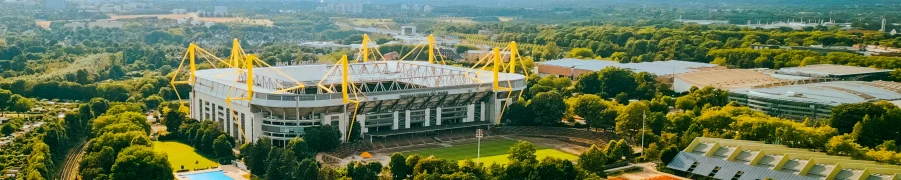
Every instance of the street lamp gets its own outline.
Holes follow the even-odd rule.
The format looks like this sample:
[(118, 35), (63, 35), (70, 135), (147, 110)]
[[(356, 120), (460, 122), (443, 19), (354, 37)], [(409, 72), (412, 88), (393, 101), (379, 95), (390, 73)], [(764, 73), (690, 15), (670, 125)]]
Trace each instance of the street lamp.
[(481, 138), (485, 137), (484, 136), (482, 129), (477, 129), (476, 134), (477, 140), (478, 138), (477, 153), (477, 162), (480, 162), (480, 146)]
[(642, 158), (644, 158), (645, 150), (644, 146), (645, 134), (645, 123), (647, 116), (646, 117), (646, 112), (643, 112), (642, 117), (641, 137), (641, 150), (642, 150), (641, 154)]

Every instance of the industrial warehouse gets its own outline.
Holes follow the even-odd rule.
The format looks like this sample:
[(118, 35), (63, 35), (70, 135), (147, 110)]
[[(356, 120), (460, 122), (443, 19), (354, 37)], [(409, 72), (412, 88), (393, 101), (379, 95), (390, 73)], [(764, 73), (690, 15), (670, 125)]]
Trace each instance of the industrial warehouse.
[(536, 63), (539, 75), (547, 75), (577, 79), (580, 74), (598, 71), (608, 67), (624, 68), (639, 72), (646, 72), (657, 75), (656, 81), (669, 84), (676, 93), (687, 93), (694, 87), (712, 87), (729, 91), (729, 100), (749, 107), (754, 110), (764, 112), (771, 115), (800, 121), (808, 118), (816, 120), (829, 119), (832, 108), (839, 105), (886, 100), (896, 104), (901, 104), (901, 83), (871, 80), (884, 79), (892, 70), (840, 65), (821, 64), (775, 69), (758, 68), (754, 69), (732, 69), (712, 64), (674, 60), (636, 63), (623, 63), (607, 60), (584, 60), (570, 58)]
[(303, 135), (305, 128), (326, 125), (337, 126), (340, 131), (350, 137), (349, 129), (360, 128), (360, 137), (371, 138), (384, 138), (389, 136), (482, 126), (499, 123), (501, 111), (526, 87), (524, 75), (500, 72), (500, 56), (496, 57), (493, 71), (444, 65), (431, 61), (373, 61), (349, 62), (345, 59), (334, 65), (329, 64), (270, 67), (258, 67), (252, 63), (256, 61), (252, 55), (245, 62), (249, 68), (225, 68), (198, 70), (194, 73), (196, 78), (190, 97), (191, 117), (197, 119), (206, 119), (219, 122), (224, 130), (234, 137), (245, 137), (245, 141), (269, 138), (277, 145), (284, 145), (288, 140)]

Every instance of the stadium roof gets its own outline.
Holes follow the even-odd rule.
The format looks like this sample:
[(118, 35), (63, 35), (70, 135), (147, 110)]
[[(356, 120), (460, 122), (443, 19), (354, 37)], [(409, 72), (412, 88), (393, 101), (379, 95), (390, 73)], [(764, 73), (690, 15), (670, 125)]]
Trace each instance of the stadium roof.
[(826, 64), (819, 64), (815, 65), (810, 65), (799, 67), (783, 68), (777, 71), (778, 74), (785, 74), (805, 76), (812, 77), (834, 77), (838, 76), (861, 75), (877, 73), (887, 73), (892, 71), (890, 70), (882, 70), (874, 68), (851, 66), (840, 65)]
[(808, 150), (791, 148), (781, 145), (766, 144), (761, 142), (738, 140), (697, 137), (666, 166), (669, 168), (706, 176), (711, 176), (717, 179), (733, 179), (748, 180), (769, 178), (774, 179), (796, 179), (800, 180), (839, 179), (892, 180), (898, 180), (901, 176), (901, 166), (881, 164), (873, 161), (854, 160), (848, 157), (827, 155), (821, 152), (815, 152)]
[(790, 101), (812, 103), (822, 104), (834, 106), (849, 103), (857, 103), (881, 100), (897, 100), (901, 99), (901, 83), (882, 81), (867, 82), (861, 81), (834, 81), (830, 82), (815, 83), (754, 89), (733, 92), (753, 96)]
[(718, 65), (713, 64), (675, 60), (633, 63), (623, 63), (607, 60), (587, 60), (568, 58), (555, 60), (542, 62), (537, 63), (543, 65), (548, 65), (566, 67), (570, 67), (593, 71), (598, 71), (608, 67), (616, 67), (630, 69), (639, 72), (646, 72), (660, 76), (684, 73), (697, 71), (701, 68), (706, 68), (717, 67)]
[[(365, 63), (350, 63), (350, 80), (356, 83), (369, 82), (395, 81), (429, 87), (443, 87), (463, 85), (482, 84), (489, 86), (493, 81), (493, 76), (491, 71), (473, 69), (448, 65), (432, 64), (422, 61), (373, 61)], [(340, 68), (335, 68), (334, 72), (329, 73), (335, 65), (330, 64), (314, 65), (284, 66), (266, 68), (254, 68), (254, 76), (255, 84), (261, 84), (265, 81), (274, 82), (287, 89), (296, 85), (295, 80), (309, 87), (316, 86), (321, 80), (323, 84), (341, 84)], [(196, 77), (232, 86), (239, 77), (245, 76), (246, 72), (239, 75), (234, 68), (220, 68), (218, 69), (208, 69), (196, 71)], [(499, 73), (499, 81), (516, 81), (525, 79), (525, 75), (508, 73)], [(254, 88), (255, 92), (274, 93), (278, 89), (270, 88)], [(245, 85), (238, 85), (234, 88), (246, 89)]]

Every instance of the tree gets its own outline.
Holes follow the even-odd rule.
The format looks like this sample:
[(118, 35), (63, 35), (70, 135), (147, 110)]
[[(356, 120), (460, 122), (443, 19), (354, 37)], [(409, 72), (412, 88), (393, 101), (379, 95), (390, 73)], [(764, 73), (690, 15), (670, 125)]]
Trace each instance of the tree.
[(606, 156), (604, 151), (600, 148), (593, 144), (588, 150), (579, 155), (578, 163), (581, 168), (591, 173), (597, 174), (599, 176), (603, 176), (605, 168), (606, 162)]
[(504, 122), (509, 122), (516, 125), (535, 125), (534, 116), (534, 112), (526, 106), (529, 104), (523, 99), (521, 97), (519, 100), (509, 105), (505, 111), (503, 116)]
[(581, 93), (586, 94), (600, 94), (602, 91), (602, 83), (599, 77), (601, 73), (595, 72), (588, 73), (584, 73), (579, 76), (575, 85), (574, 86), (574, 90)]
[(106, 112), (110, 107), (109, 101), (103, 98), (92, 98), (88, 103), (89, 108), (90, 106), (92, 117), (97, 117)]
[(378, 162), (363, 163), (359, 162), (351, 162), (353, 163), (348, 163), (346, 167), (347, 171), (347, 176), (355, 180), (378, 180), (378, 173), (382, 170), (382, 165)]
[(680, 97), (676, 99), (675, 107), (684, 111), (689, 110), (690, 110), (694, 109), (695, 105), (695, 102), (691, 99), (687, 97)]
[(245, 162), (248, 168), (252, 173), (256, 175), (261, 176), (265, 175), (265, 174), (269, 159), (269, 151), (274, 148), (271, 143), (271, 140), (265, 138), (261, 138), (254, 142), (247, 144), (243, 147), (241, 152)]
[(633, 154), (632, 147), (626, 143), (625, 139), (621, 139), (617, 141), (610, 141), (605, 148), (606, 159), (610, 162), (628, 162), (632, 155)]
[(542, 59), (546, 59), (545, 60), (558, 58), (561, 52), (561, 49), (557, 46), (555, 42), (550, 42), (545, 45), (541, 54)]
[(645, 102), (635, 102), (630, 104), (623, 108), (616, 119), (616, 133), (629, 136), (636, 135), (641, 128), (644, 117), (650, 115), (649, 110)]
[(591, 51), (593, 50), (586, 48), (572, 48), (569, 53), (567, 53), (566, 57), (570, 58), (585, 59), (590, 59), (595, 57), (594, 52)]
[(154, 152), (151, 148), (144, 146), (133, 146), (122, 150), (116, 159), (115, 163), (112, 167), (110, 179), (115, 180), (132, 180), (137, 179), (160, 180), (170, 180), (175, 178), (172, 173), (173, 171), (165, 154)]
[(315, 159), (309, 158), (300, 161), (295, 170), (293, 174), (294, 174), (294, 178), (292, 179), (299, 180), (314, 180), (318, 179), (319, 175), (319, 166)]
[(677, 134), (681, 134), (688, 130), (689, 126), (691, 126), (691, 125), (694, 118), (690, 113), (692, 112), (685, 113), (687, 112), (678, 112), (674, 113), (668, 114), (666, 116), (667, 122), (667, 126), (665, 127), (669, 127), (668, 132), (672, 132)]
[(864, 116), (877, 117), (881, 116), (887, 112), (888, 110), (894, 108), (887, 104), (881, 104), (866, 102), (862, 103), (848, 104), (842, 104), (832, 108), (829, 125), (836, 128), (842, 134), (851, 133), (855, 124), (862, 120)]
[(850, 156), (856, 158), (862, 158), (864, 155), (862, 151), (863, 147), (855, 142), (853, 138), (847, 135), (836, 136), (831, 138), (825, 146), (826, 152), (831, 155), (837, 155)]
[(157, 109), (160, 104), (164, 101), (165, 101), (163, 98), (157, 95), (152, 95), (147, 97), (143, 99), (143, 101), (145, 105), (148, 109)]
[(558, 158), (549, 157), (544, 159), (537, 165), (536, 170), (537, 179), (548, 180), (569, 180), (576, 179), (577, 174), (575, 166), (571, 162), (567, 160), (563, 160)]
[(167, 131), (172, 132), (180, 132), (178, 131), (182, 124), (186, 119), (185, 115), (183, 112), (172, 110), (170, 110), (170, 111), (166, 113), (164, 118), (163, 121), (167, 128)]
[(287, 148), (294, 152), (295, 156), (296, 157), (298, 161), (305, 159), (312, 158), (314, 158), (317, 152), (314, 151), (304, 139), (299, 138), (295, 138), (291, 140), (287, 144), (286, 148)]
[(679, 149), (674, 146), (669, 146), (662, 152), (661, 156), (661, 160), (663, 163), (664, 164), (669, 164), (677, 155), (680, 151)]
[(294, 176), (290, 173), (295, 172), (295, 158), (292, 151), (287, 151), (283, 149), (279, 148), (272, 148), (268, 154), (269, 158), (266, 171), (266, 179), (287, 179)]
[(7, 136), (15, 132), (15, 128), (13, 127), (12, 123), (8, 122), (1, 127), (0, 128), (0, 133), (1, 133), (5, 136)]
[(579, 116), (583, 118), (590, 127), (601, 128), (606, 128), (607, 124), (604, 120), (605, 111), (609, 109), (612, 103), (604, 100), (596, 95), (591, 94), (587, 94), (576, 97), (578, 98), (573, 108), (574, 113)]
[(12, 104), (10, 108), (11, 111), (20, 112), (29, 112), (34, 105), (34, 102), (30, 99), (29, 99), (17, 94), (13, 95), (12, 95), (10, 100)]
[(509, 148), (508, 152), (510, 154), (507, 158), (511, 161), (528, 163), (532, 163), (537, 162), (536, 156), (535, 154), (536, 150), (532, 144), (526, 141), (520, 141)]
[(534, 113), (536, 122), (542, 125), (555, 125), (561, 122), (562, 119), (566, 110), (566, 105), (564, 102), (563, 96), (560, 93), (551, 91), (553, 92), (546, 92), (540, 93), (535, 97), (531, 100), (528, 106)]
[(395, 153), (391, 155), (389, 163), (389, 167), (391, 168), (391, 174), (393, 175), (393, 179), (398, 180), (402, 180), (406, 178), (410, 175), (412, 170), (406, 163), (406, 159), (402, 154), (398, 153)]
[[(15, 103), (10, 101), (12, 98), (13, 94), (11, 91), (3, 89), (0, 89), (0, 107), (6, 107), (10, 106), (9, 103)], [(0, 110), (2, 110), (1, 108)]]
[(219, 135), (214, 141), (213, 143), (215, 155), (223, 161), (230, 161), (234, 158), (234, 154), (232, 151), (232, 145), (229, 141), (225, 134)]
[(322, 152), (331, 151), (335, 149), (340, 143), (341, 134), (337, 127), (330, 125), (326, 125), (324, 126), (320, 126), (308, 129), (305, 133), (303, 138), (311, 148), (312, 147), (315, 148), (316, 152)]
[(662, 153), (660, 147), (658, 147), (657, 143), (653, 143), (653, 142), (646, 146), (648, 147), (643, 149), (644, 153), (642, 154), (644, 155), (643, 159), (647, 161), (654, 161), (660, 159)]

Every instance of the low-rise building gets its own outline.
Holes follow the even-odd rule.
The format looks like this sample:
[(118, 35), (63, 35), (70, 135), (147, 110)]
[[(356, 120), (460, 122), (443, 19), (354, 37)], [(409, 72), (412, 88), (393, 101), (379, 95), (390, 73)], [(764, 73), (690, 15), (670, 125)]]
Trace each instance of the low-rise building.
[(783, 68), (776, 71), (776, 74), (792, 75), (816, 78), (835, 78), (843, 80), (857, 80), (880, 79), (883, 77), (888, 75), (893, 70), (888, 70), (865, 67), (851, 66), (827, 64), (817, 64), (815, 65), (810, 65), (798, 67)]
[(693, 140), (687, 148), (677, 154), (672, 161), (667, 164), (667, 168), (674, 170), (717, 179), (748, 180), (776, 179), (781, 180), (785, 179), (798, 180), (844, 179), (863, 180), (897, 180), (901, 175), (901, 166), (883, 164), (872, 161), (854, 160), (849, 157), (828, 155), (822, 152), (816, 152), (804, 149), (790, 148), (782, 145), (767, 144), (763, 142), (699, 137)]
[[(473, 62), (477, 62), (481, 60), (487, 56), (492, 56), (493, 51), (489, 50), (467, 50), (464, 54), (464, 60), (466, 61)], [(504, 62), (508, 62), (511, 54), (510, 51), (500, 51), (502, 58), (500, 59)]]
[(901, 83), (882, 81), (864, 82), (866, 81), (841, 81), (821, 82), (826, 79), (819, 79), (788, 85), (776, 86), (761, 88), (756, 88), (745, 90), (729, 91), (729, 99), (743, 105), (747, 105), (752, 109), (776, 116), (798, 120), (802, 120), (806, 118), (815, 119), (828, 119), (831, 115), (831, 109), (836, 106), (843, 104), (847, 104), (878, 101), (883, 100), (891, 101), (901, 99)]
[(715, 69), (717, 70), (699, 71), (676, 74), (673, 81), (673, 90), (676, 92), (684, 92), (688, 91), (693, 87), (704, 87), (709, 86), (720, 89), (729, 90), (744, 90), (756, 87), (767, 86), (774, 84), (782, 84), (794, 81), (812, 79), (808, 77), (776, 74), (773, 71), (764, 69)]
[(599, 71), (608, 67), (616, 67), (623, 68), (638, 72), (647, 72), (662, 77), (669, 76), (669, 78), (664, 78), (660, 80), (672, 79), (671, 75), (692, 72), (725, 68), (714, 64), (674, 60), (636, 63), (623, 63), (607, 60), (588, 60), (567, 58), (563, 59), (541, 62), (537, 63), (537, 70), (540, 75), (551, 75), (561, 77), (568, 77), (574, 79), (584, 73)]

